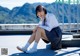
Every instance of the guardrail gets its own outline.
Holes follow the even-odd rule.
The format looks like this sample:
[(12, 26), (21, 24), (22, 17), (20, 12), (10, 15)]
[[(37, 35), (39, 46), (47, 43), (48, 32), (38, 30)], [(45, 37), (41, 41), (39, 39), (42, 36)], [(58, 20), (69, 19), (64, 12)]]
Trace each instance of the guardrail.
[[(7, 31), (8, 30), (9, 31), (9, 30), (26, 30), (29, 31), (30, 30), (30, 31), (33, 30), (38, 24), (0, 24), (0, 31)], [(64, 32), (64, 31), (73, 31), (73, 30), (80, 30), (80, 23), (77, 25), (77, 23), (72, 23), (69, 25), (69, 23), (65, 23), (63, 24), (63, 23), (60, 23), (60, 26), (62, 30)], [(69, 28), (70, 25), (70, 28)], [(78, 26), (78, 27), (77, 27)]]

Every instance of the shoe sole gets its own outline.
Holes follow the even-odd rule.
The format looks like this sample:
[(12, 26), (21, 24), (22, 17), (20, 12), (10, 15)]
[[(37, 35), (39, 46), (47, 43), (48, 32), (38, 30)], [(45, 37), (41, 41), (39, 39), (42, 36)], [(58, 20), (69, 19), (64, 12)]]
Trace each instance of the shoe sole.
[(19, 51), (23, 51), (21, 48), (17, 47), (16, 47)]
[[(20, 47), (16, 47), (18, 50), (23, 52), (26, 53), (26, 51), (23, 51)], [(27, 54), (29, 54), (28, 52)]]

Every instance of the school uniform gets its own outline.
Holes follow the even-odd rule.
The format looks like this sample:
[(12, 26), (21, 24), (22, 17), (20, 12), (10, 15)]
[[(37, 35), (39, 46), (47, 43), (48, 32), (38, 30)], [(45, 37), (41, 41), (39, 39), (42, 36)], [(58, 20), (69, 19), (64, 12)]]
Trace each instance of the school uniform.
[(47, 43), (51, 42), (51, 48), (54, 49), (59, 49), (61, 46), (62, 33), (61, 28), (60, 30), (59, 24), (54, 14), (48, 13), (47, 12), (46, 17), (45, 25), (42, 24), (44, 23), (43, 20), (40, 20), (39, 25), (38, 26), (44, 29), (47, 37), (49, 41), (47, 41), (43, 39), (43, 41), (45, 41)]

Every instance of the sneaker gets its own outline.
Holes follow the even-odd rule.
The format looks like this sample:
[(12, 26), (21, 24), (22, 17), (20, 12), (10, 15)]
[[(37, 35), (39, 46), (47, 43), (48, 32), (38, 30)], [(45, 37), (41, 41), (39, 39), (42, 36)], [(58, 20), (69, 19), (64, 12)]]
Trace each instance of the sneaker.
[(27, 53), (32, 53), (37, 52), (37, 49), (32, 48), (28, 51), (25, 52)]
[(16, 48), (21, 51), (26, 52), (28, 50), (24, 48), (25, 47), (21, 48), (18, 46)]

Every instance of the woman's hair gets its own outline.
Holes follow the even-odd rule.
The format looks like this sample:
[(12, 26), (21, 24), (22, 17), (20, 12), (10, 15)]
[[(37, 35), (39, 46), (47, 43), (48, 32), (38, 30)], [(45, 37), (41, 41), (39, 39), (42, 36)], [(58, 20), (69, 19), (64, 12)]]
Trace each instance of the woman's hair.
[(43, 11), (44, 11), (45, 14), (47, 14), (47, 11), (43, 6), (39, 5), (36, 7), (36, 15), (38, 18), (37, 13)]
[[(45, 14), (47, 14), (47, 11), (43, 6), (39, 5), (36, 7), (36, 15), (38, 18), (37, 13), (43, 11), (44, 11)], [(46, 19), (46, 17), (43, 22), (43, 25), (45, 25)]]

